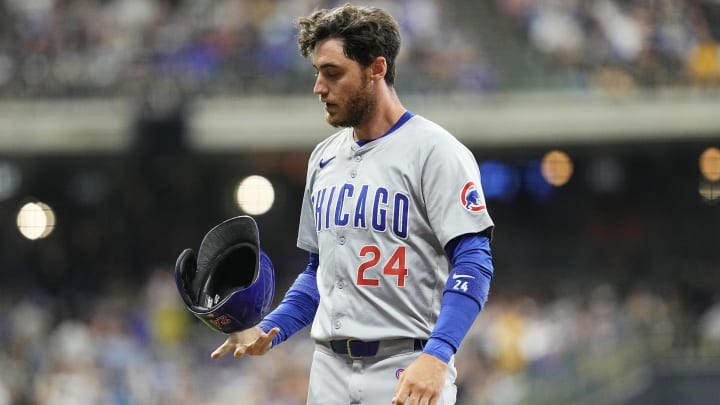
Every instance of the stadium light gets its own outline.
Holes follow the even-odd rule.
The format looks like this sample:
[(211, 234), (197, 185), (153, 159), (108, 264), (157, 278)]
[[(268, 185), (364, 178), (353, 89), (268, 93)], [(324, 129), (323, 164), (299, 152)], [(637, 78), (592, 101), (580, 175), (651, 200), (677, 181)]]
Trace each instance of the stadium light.
[(261, 215), (269, 211), (273, 204), (275, 199), (275, 192), (272, 183), (265, 177), (257, 175), (251, 175), (239, 182), (236, 188), (235, 195), (235, 199), (237, 204), (241, 210), (250, 215)]
[(43, 202), (27, 202), (19, 211), (17, 217), (17, 226), (22, 235), (28, 239), (33, 240), (42, 239), (50, 235), (54, 229), (56, 224), (55, 215), (53, 209)]

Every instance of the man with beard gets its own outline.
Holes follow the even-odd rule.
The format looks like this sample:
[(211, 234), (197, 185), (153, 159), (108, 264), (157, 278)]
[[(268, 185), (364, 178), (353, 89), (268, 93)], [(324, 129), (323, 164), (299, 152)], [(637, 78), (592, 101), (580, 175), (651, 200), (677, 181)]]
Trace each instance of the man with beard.
[(309, 324), (316, 346), (310, 373), (308, 404), (454, 404), (456, 400), (454, 353), (486, 301), (493, 272), (490, 242), (493, 226), (484, 201), (476, 159), (468, 149), (442, 127), (404, 108), (394, 88), (396, 59), (401, 44), (398, 23), (382, 9), (348, 5), (320, 10), (298, 20), (299, 32), (298, 41), (302, 55), (310, 58), (317, 74), (313, 91), (324, 105), (328, 124), (341, 129), (317, 145), (309, 160), (297, 245), (309, 253), (309, 262), (276, 309), (255, 327), (230, 334), (227, 339), (210, 357), (261, 355)]

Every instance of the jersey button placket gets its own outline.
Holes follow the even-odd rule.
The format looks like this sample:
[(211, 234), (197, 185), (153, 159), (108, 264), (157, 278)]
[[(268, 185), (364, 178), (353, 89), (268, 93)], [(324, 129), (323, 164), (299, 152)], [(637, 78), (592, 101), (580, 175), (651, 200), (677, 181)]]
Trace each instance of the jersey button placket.
[[(358, 173), (358, 164), (354, 164), (349, 173), (350, 177), (354, 179), (355, 178), (357, 177)], [(362, 160), (362, 156), (358, 154), (354, 155), (353, 160), (357, 163), (360, 163)]]
[[(333, 321), (332, 326), (334, 330), (338, 331), (342, 329), (342, 323), (341, 319), (347, 315), (347, 299), (344, 295), (344, 291), (342, 291), (345, 286), (344, 282), (340, 277), (334, 283), (334, 287), (335, 287), (331, 293), (331, 299), (333, 310)], [(336, 236), (336, 242), (338, 246), (344, 246), (347, 242), (347, 237), (340, 231)], [(337, 253), (341, 255), (344, 254), (343, 248), (339, 248)]]

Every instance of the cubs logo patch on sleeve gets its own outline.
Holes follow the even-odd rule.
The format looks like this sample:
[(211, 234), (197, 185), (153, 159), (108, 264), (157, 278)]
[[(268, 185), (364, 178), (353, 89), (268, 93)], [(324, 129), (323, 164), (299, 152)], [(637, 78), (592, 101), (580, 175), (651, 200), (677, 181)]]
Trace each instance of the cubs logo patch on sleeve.
[(461, 191), (461, 202), (464, 208), (470, 211), (475, 212), (482, 211), (485, 207), (481, 200), (481, 195), (480, 191), (476, 185), (473, 181), (468, 181), (463, 187)]

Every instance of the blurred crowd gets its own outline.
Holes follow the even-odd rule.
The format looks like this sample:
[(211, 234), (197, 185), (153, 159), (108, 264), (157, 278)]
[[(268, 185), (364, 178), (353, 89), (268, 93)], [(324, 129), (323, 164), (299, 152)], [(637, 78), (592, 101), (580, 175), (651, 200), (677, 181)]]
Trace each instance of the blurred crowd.
[[(112, 293), (86, 297), (87, 313), (76, 317), (63, 316), (62, 297), (40, 296), (37, 292), (3, 293), (3, 306), (14, 310), (1, 314), (0, 343), (5, 348), (0, 355), (0, 404), (192, 404), (303, 405), (313, 344), (306, 329), (259, 358), (209, 360), (209, 355), (224, 339), (223, 335), (213, 332), (191, 316), (180, 303), (169, 269), (157, 269), (147, 283), (134, 289), (113, 288)], [(587, 288), (573, 288), (546, 295), (499, 293), (493, 296), (470, 331), (455, 359), (459, 372), (459, 405), (532, 403), (537, 404), (584, 403), (599, 391), (609, 397), (612, 384), (651, 364), (653, 358), (682, 348), (720, 354), (720, 301), (701, 313), (693, 314), (673, 295), (638, 286), (623, 293), (607, 283)]]
[[(300, 56), (296, 45), (294, 19), (316, 8), (334, 6), (344, 2), (335, 0), (266, 1), (238, 0), (198, 1), (182, 0), (8, 0), (0, 3), (0, 92), (4, 97), (135, 96), (158, 82), (171, 82), (175, 93), (223, 95), (309, 93), (313, 75), (311, 65)], [(551, 67), (550, 76), (563, 77), (559, 84), (566, 87), (598, 86), (625, 89), (635, 86), (716, 85), (720, 82), (720, 59), (718, 51), (720, 6), (714, 1), (644, 0), (497, 0), (492, 10), (498, 16), (480, 16), (484, 11), (475, 2), (427, 0), (382, 0), (363, 2), (384, 7), (394, 14), (401, 25), (404, 42), (398, 64), (401, 73), (397, 84), (403, 91), (420, 92), (463, 91), (480, 93), (494, 90), (515, 79), (499, 78), (513, 70), (494, 61), (487, 51), (488, 41), (504, 43), (507, 35), (519, 37), (537, 51), (533, 63)], [(473, 17), (502, 20), (502, 25), (514, 27), (488, 39), (477, 33)], [(525, 76), (522, 68), (513, 74)]]
[[(158, 80), (172, 80), (178, 91), (205, 94), (253, 94), (310, 92), (314, 73), (309, 63), (301, 57), (297, 47), (294, 19), (317, 8), (336, 6), (343, 1), (303, 0), (299, 1), (277, 0), (261, 1), (245, 0), (192, 1), (187, 0), (9, 0), (0, 3), (0, 94), (21, 97), (33, 96), (134, 95)], [(436, 0), (372, 1), (391, 11), (402, 25), (404, 47), (400, 62), (413, 72), (403, 74), (404, 86), (419, 89), (440, 90), (444, 88), (483, 87), (483, 66), (471, 41), (464, 36), (459, 27), (445, 20), (441, 2)]]
[(568, 83), (574, 83), (580, 86), (598, 86), (624, 92), (639, 87), (669, 87), (681, 85), (690, 85), (703, 87), (720, 85), (720, 3), (710, 0), (687, 1), (675, 0), (634, 0), (630, 1), (598, 0), (497, 0), (498, 7), (502, 14), (540, 54), (548, 56), (556, 69), (566, 75)]

